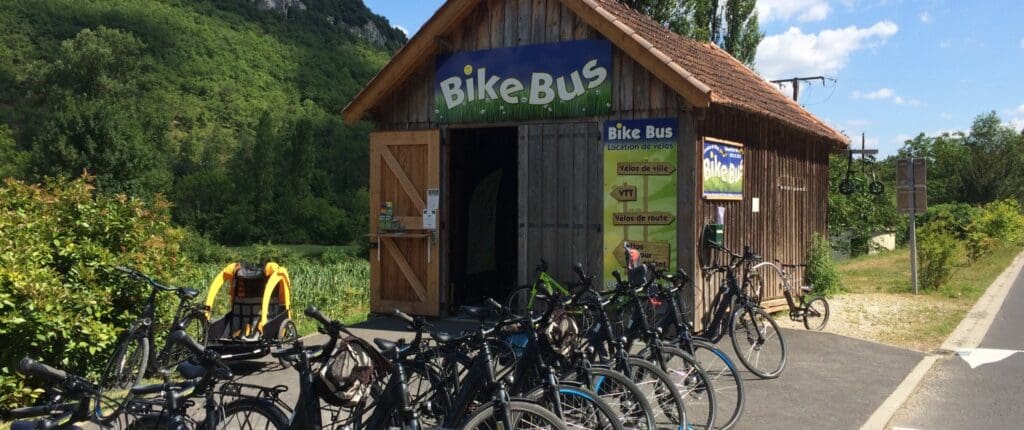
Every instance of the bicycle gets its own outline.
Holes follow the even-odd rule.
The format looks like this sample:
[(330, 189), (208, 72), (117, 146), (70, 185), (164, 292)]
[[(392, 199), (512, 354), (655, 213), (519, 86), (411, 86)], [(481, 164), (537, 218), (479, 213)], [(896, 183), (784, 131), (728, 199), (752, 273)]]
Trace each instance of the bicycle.
[(102, 423), (108, 423), (114, 420), (126, 404), (134, 398), (131, 388), (142, 383), (147, 371), (166, 375), (187, 356), (187, 352), (177, 345), (167, 342), (159, 352), (154, 354), (151, 349), (155, 339), (154, 322), (156, 315), (156, 299), (159, 292), (174, 292), (178, 298), (178, 303), (169, 333), (180, 330), (187, 330), (200, 339), (200, 343), (205, 343), (207, 323), (205, 306), (192, 306), (191, 301), (197, 297), (199, 292), (193, 289), (165, 286), (137, 270), (121, 267), (115, 269), (128, 275), (131, 279), (146, 282), (151, 287), (151, 291), (137, 319), (122, 337), (114, 353), (106, 363), (100, 382), (95, 407), (95, 418)]
[[(728, 429), (734, 426), (742, 415), (745, 400), (743, 379), (732, 359), (714, 344), (707, 339), (694, 335), (691, 324), (683, 317), (684, 311), (679, 295), (682, 286), (691, 283), (691, 279), (683, 270), (678, 270), (674, 276), (661, 271), (656, 273), (657, 278), (666, 281), (669, 285), (659, 284), (655, 296), (664, 311), (656, 316), (655, 326), (663, 340), (671, 342), (676, 346), (694, 357), (711, 379), (715, 394), (715, 429)], [(658, 303), (651, 303), (657, 307)]]
[[(792, 294), (793, 289), (792, 285), (793, 269), (806, 268), (806, 264), (784, 264), (777, 261), (775, 263), (763, 262), (753, 266), (750, 270), (755, 273), (762, 268), (767, 267), (775, 271), (782, 281), (783, 294), (784, 294), (789, 312), (789, 316), (792, 321), (802, 322), (807, 330), (822, 331), (827, 324), (830, 316), (829, 304), (825, 296), (817, 295), (808, 301), (807, 296), (814, 291), (813, 285), (800, 285), (801, 294), (798, 305)], [(764, 292), (764, 285), (763, 278), (758, 274), (751, 275), (754, 279), (751, 284), (752, 295), (760, 302), (763, 298)]]
[(96, 395), (96, 385), (80, 377), (38, 362), (25, 356), (19, 363), (16, 370), (20, 374), (41, 379), (47, 384), (46, 399), (41, 405), (10, 410), (8, 418), (16, 421), (11, 424), (11, 430), (80, 430), (76, 423), (87, 421), (92, 417), (90, 402)]
[[(160, 395), (156, 400), (136, 399), (126, 406), (127, 413), (139, 417), (128, 425), (127, 430), (181, 430), (200, 429), (211, 430), (244, 429), (285, 430), (289, 422), (280, 409), (284, 404), (278, 397), (288, 389), (284, 386), (266, 387), (230, 382), (234, 377), (230, 368), (222, 361), (217, 353), (207, 349), (182, 330), (177, 330), (168, 337), (168, 342), (181, 347), (191, 353), (191, 359), (178, 365), (178, 370), (187, 381), (135, 386), (130, 391), (137, 396)], [(192, 398), (200, 396), (203, 400), (204, 417), (200, 423), (190, 417), (189, 411), (194, 405)], [(241, 395), (242, 388), (256, 390), (258, 395)], [(225, 382), (219, 391), (215, 389), (219, 382)], [(224, 403), (225, 397), (232, 397), (231, 401)]]
[[(537, 275), (532, 284), (514, 289), (506, 298), (503, 304), (515, 314), (520, 315), (531, 313), (544, 314), (547, 310), (546, 303), (542, 298), (556, 293), (565, 296), (573, 295), (568, 288), (560, 283), (547, 273), (548, 263), (543, 258), (535, 268)], [(538, 295), (542, 296), (541, 300), (537, 300)]]
[[(725, 248), (719, 248), (729, 256), (729, 263), (704, 268), (707, 277), (717, 273), (724, 273), (727, 279), (721, 283), (715, 299), (717, 303), (712, 319), (706, 328), (697, 335), (705, 338), (716, 344), (728, 334), (739, 359), (749, 371), (764, 379), (775, 379), (782, 373), (786, 363), (786, 346), (779, 327), (772, 317), (759, 306), (759, 299), (750, 295), (751, 265), (763, 259), (750, 250), (749, 246), (744, 246), (743, 254), (737, 254)], [(778, 357), (769, 356), (761, 367), (762, 354), (774, 354), (777, 349)], [(742, 287), (736, 272), (741, 269), (744, 271)]]

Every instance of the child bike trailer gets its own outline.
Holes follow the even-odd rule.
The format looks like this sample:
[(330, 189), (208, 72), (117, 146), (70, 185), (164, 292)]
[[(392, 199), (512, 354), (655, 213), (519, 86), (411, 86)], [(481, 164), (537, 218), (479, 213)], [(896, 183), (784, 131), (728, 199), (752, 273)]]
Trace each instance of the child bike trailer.
[(262, 266), (243, 263), (233, 263), (225, 267), (212, 281), (205, 304), (211, 313), (220, 290), (226, 282), (229, 288), (230, 312), (210, 323), (207, 336), (207, 346), (220, 354), (223, 359), (252, 359), (265, 356), (274, 348), (297, 339), (297, 330), (290, 312), (291, 283), (287, 270), (275, 263), (269, 262)]

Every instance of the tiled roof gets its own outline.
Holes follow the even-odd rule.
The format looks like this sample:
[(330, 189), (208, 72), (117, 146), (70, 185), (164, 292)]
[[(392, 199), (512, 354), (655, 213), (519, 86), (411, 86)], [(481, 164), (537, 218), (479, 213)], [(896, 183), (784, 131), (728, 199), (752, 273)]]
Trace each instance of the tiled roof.
[(683, 37), (660, 25), (647, 16), (615, 0), (581, 0), (589, 7), (604, 10), (649, 43), (651, 47), (663, 53), (699, 81), (711, 88), (711, 104), (722, 105), (766, 116), (843, 145), (849, 143), (847, 138), (803, 108), (754, 72), (716, 45)]

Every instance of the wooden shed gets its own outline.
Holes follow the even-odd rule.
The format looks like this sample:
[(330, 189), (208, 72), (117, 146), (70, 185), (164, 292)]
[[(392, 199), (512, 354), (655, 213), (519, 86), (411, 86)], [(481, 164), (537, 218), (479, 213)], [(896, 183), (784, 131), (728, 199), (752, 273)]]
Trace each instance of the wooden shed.
[[(372, 121), (370, 158), (372, 311), (385, 313), (396, 307), (422, 315), (442, 315), (486, 297), (503, 298), (512, 288), (532, 282), (538, 262), (546, 260), (555, 279), (573, 279), (572, 266), (578, 262), (607, 282), (609, 273), (621, 263), (623, 241), (641, 249), (645, 260), (699, 274), (698, 239), (703, 226), (724, 207), (727, 245), (735, 249), (747, 243), (767, 258), (800, 261), (814, 232), (827, 233), (828, 153), (847, 144), (847, 140), (718, 47), (681, 37), (615, 0), (448, 0), (344, 110), (346, 122)], [(699, 277), (693, 297), (698, 317), (717, 284)]]

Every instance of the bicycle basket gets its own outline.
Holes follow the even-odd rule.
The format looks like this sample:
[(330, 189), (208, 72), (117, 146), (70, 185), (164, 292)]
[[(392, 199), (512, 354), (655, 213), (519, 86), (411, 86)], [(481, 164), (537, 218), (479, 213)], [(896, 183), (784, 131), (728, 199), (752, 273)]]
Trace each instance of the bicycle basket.
[(363, 345), (345, 340), (340, 341), (332, 355), (319, 371), (314, 381), (314, 388), (320, 398), (335, 406), (344, 407), (353, 407), (365, 399), (370, 389), (374, 371), (372, 358)]

